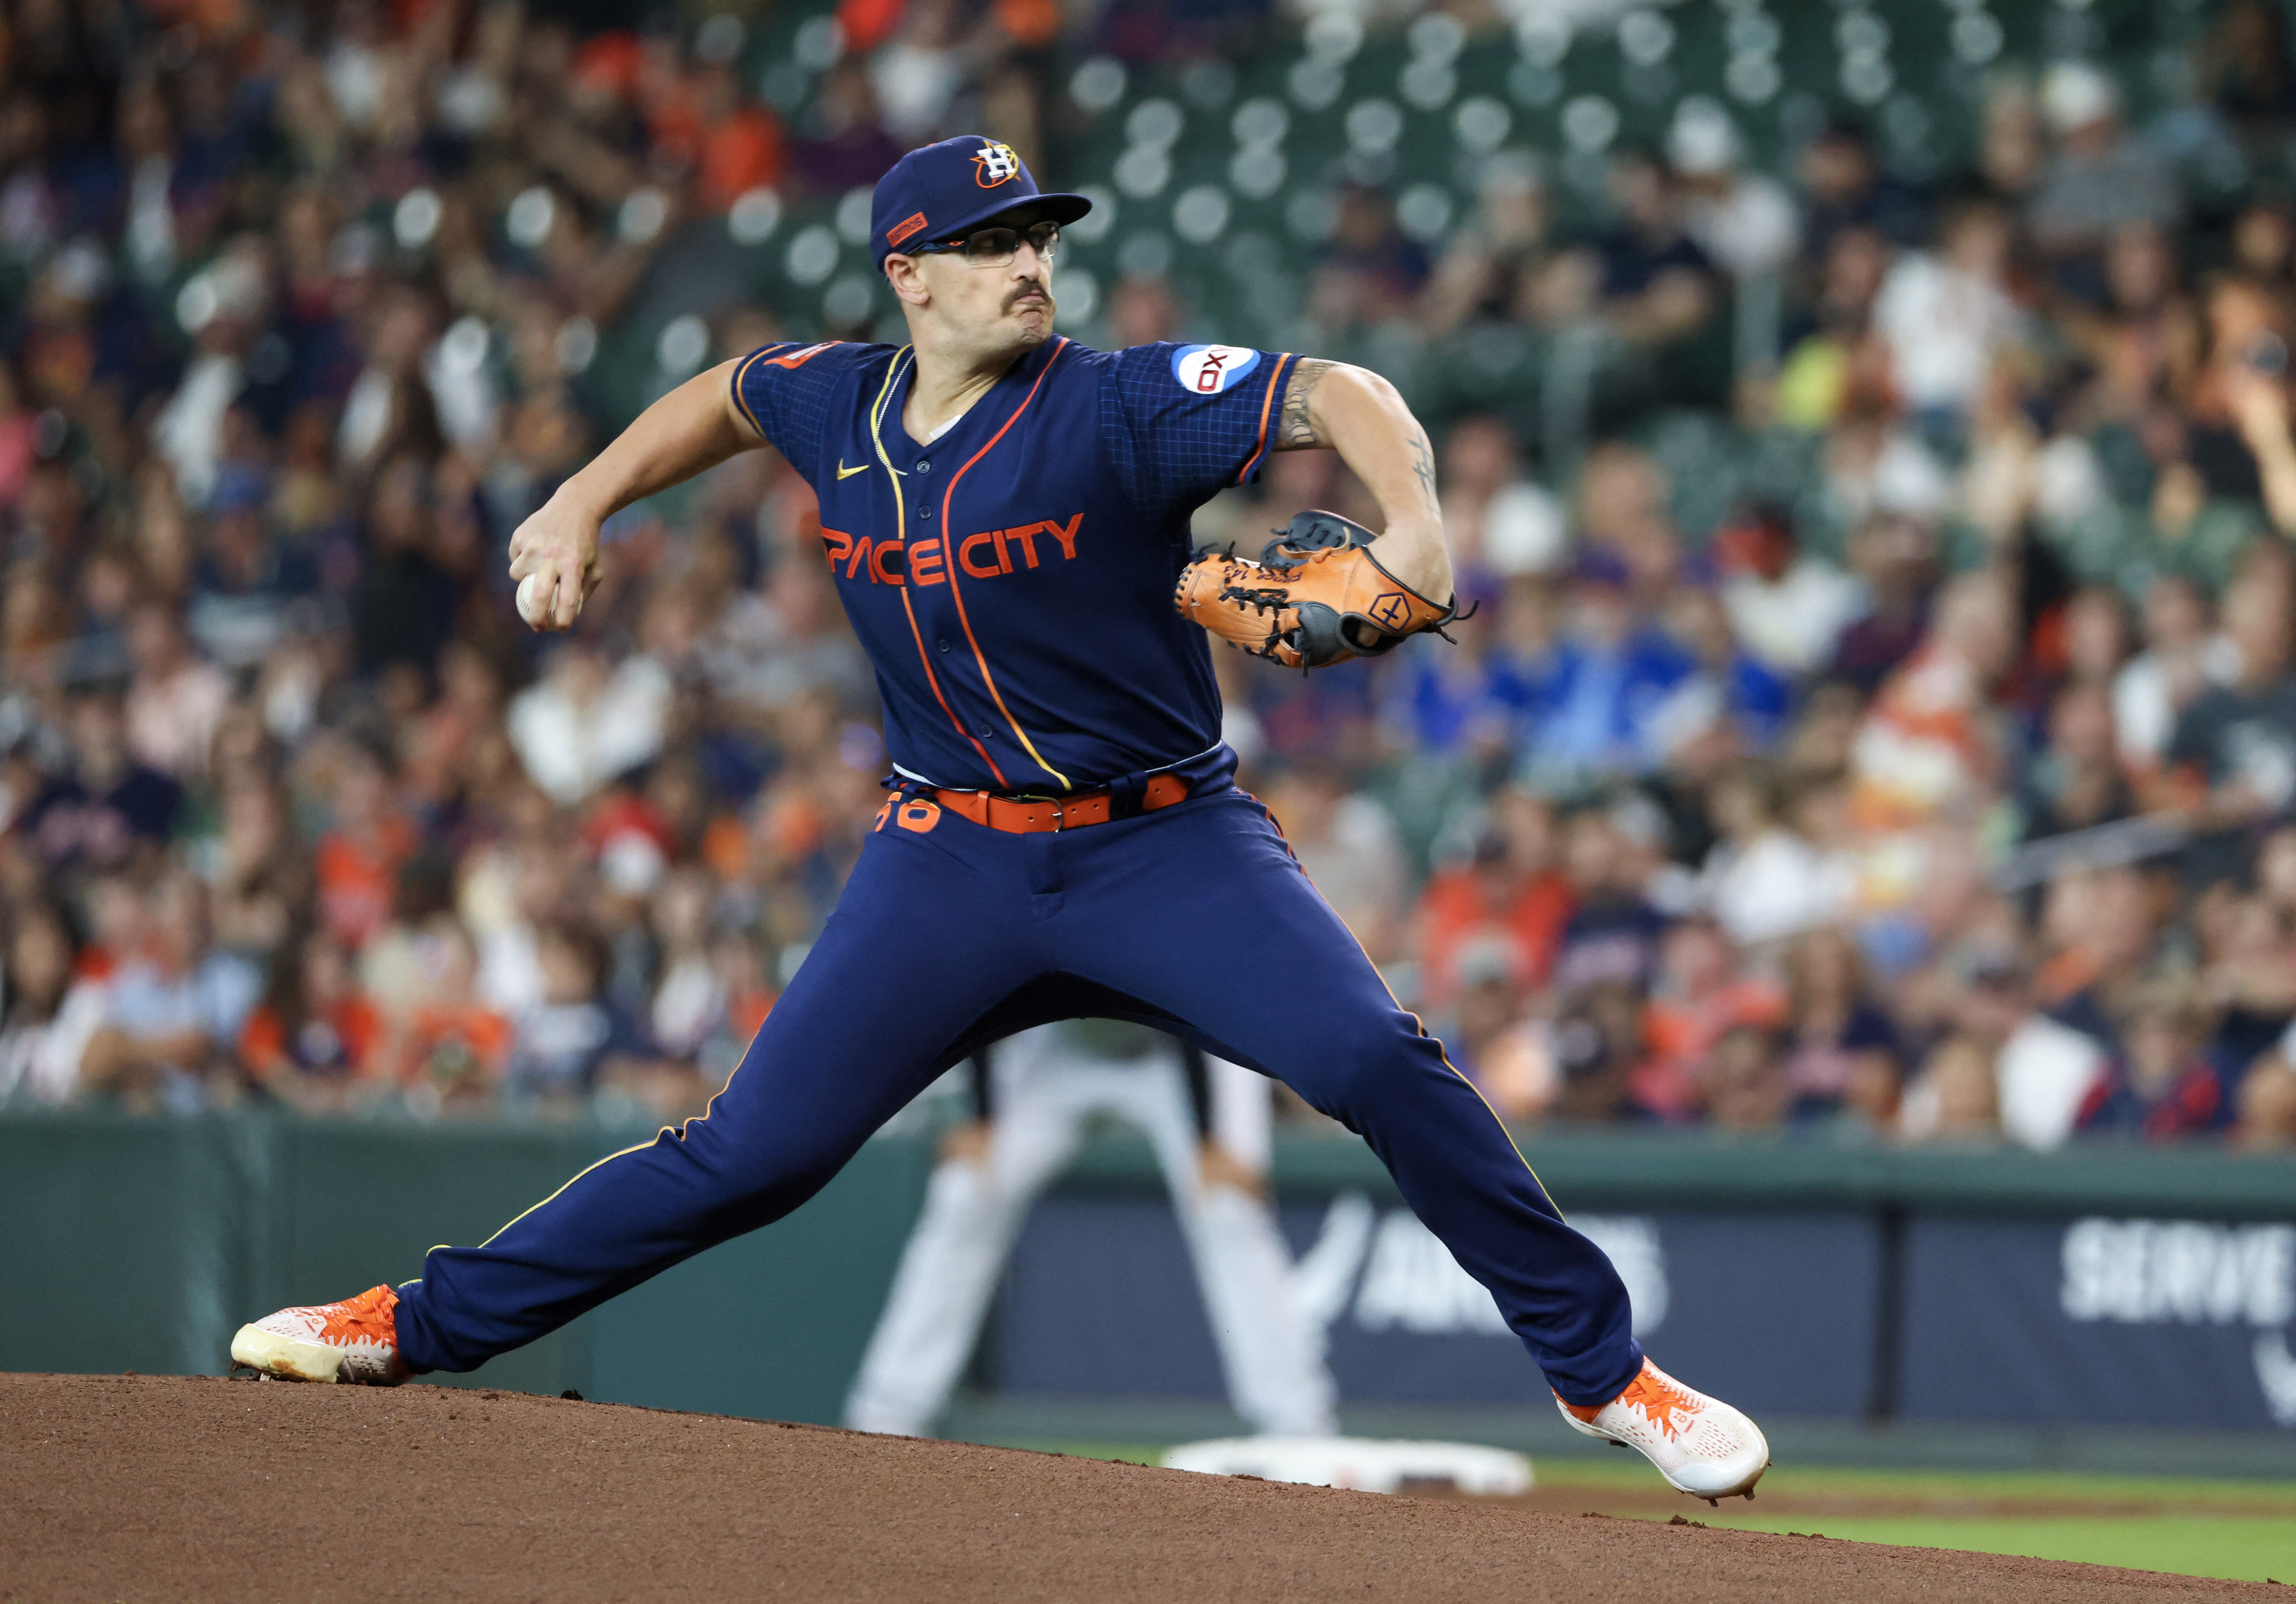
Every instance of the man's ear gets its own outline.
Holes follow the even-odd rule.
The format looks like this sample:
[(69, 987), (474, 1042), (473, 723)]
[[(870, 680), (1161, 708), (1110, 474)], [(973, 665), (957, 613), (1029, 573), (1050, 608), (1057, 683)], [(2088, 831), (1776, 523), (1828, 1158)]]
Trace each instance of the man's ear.
[(884, 272), (897, 297), (906, 303), (922, 308), (930, 302), (931, 293), (924, 283), (920, 259), (894, 252), (885, 259)]

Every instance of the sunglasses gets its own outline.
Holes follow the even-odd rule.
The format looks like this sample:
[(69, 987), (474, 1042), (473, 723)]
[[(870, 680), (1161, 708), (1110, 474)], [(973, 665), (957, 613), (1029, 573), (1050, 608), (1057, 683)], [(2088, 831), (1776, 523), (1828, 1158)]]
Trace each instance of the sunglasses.
[(1060, 235), (1060, 225), (1044, 220), (1021, 230), (1007, 226), (993, 226), (976, 230), (959, 239), (930, 243), (912, 248), (907, 254), (958, 253), (972, 267), (1003, 267), (1015, 260), (1019, 246), (1024, 238), (1048, 266), (1057, 255)]

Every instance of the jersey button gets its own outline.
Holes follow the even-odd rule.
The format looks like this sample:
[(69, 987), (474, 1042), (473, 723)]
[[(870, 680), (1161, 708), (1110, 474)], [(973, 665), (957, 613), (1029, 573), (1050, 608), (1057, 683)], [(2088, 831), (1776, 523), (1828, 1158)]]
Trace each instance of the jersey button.
[(941, 653), (947, 654), (951, 649), (949, 641), (944, 637), (937, 640), (938, 650)]
[(930, 459), (920, 459), (915, 465), (914, 471), (920, 474), (929, 474), (931, 471), (931, 464)]
[(932, 510), (929, 502), (920, 506), (918, 512), (918, 517), (920, 521), (930, 521), (932, 517)]

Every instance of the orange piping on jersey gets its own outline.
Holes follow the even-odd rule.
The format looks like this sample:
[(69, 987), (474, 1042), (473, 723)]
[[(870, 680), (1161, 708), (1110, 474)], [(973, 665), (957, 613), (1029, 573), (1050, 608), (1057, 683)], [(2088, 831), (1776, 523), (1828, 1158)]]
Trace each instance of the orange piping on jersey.
[(803, 366), (823, 352), (838, 345), (841, 341), (831, 341), (816, 343), (784, 355), (767, 358), (768, 364), (793, 371)]
[(996, 778), (1000, 786), (1010, 788), (1009, 781), (979, 740), (971, 734), (955, 714), (939, 685), (914, 617), (907, 587), (903, 587), (902, 599), (922, 663), (937, 700), (958, 733), (971, 744)]
[[(957, 563), (948, 569), (950, 587), (966, 637), (993, 701), (1030, 759), (1065, 790), (1072, 788), (1069, 778), (1046, 762), (1004, 703), (978, 641), (971, 629), (956, 574)], [(942, 519), (943, 539), (948, 539), (950, 511), (954, 491), (964, 474), (997, 444), (1034, 399), (1069, 339), (1062, 337), (1026, 398), (990, 440), (950, 478), (945, 489)]]
[[(937, 701), (958, 734), (972, 746), (1001, 786), (1009, 788), (1010, 783), (980, 740), (957, 718), (939, 686), (914, 613), (910, 587), (900, 588), (903, 605), (927, 680)], [(888, 376), (869, 416), (873, 448), (885, 468), (896, 498), (897, 529), (905, 528), (906, 510), (899, 473), (894, 470), (882, 441), (880, 429), (882, 415), (900, 369), (900, 359), (909, 348), (903, 348), (889, 365)]]
[(1283, 373), (1285, 363), (1291, 359), (1291, 353), (1283, 353), (1277, 358), (1264, 397), (1257, 446), (1254, 452), (1240, 471), (1235, 483), (1240, 486), (1246, 482), (1250, 473), (1267, 451), (1268, 424), (1272, 410), (1273, 399)]
[(769, 346), (761, 348), (746, 358), (735, 367), (732, 381), (733, 396), (737, 406), (762, 440), (767, 438), (760, 422), (743, 397), (742, 386), (744, 374), (767, 350), (776, 348)]

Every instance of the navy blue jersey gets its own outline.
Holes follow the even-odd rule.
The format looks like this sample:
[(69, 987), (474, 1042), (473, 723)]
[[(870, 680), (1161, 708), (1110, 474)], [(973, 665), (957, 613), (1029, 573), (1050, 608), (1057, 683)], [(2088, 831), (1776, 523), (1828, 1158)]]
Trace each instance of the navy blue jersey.
[(735, 365), (733, 391), (742, 414), (814, 486), (819, 497), (824, 557), (881, 687), (890, 754), (898, 773), (938, 786), (1029, 793), (1091, 789), (1117, 777), (1180, 762), (1218, 744), (1221, 712), (1206, 632), (1176, 613), (1172, 593), (1190, 554), (1189, 514), (1220, 489), (1255, 478), (1268, 452), (1294, 356), (1233, 347), (1156, 344), (1106, 354), (1057, 337), (1024, 358), (935, 442), (919, 445), (900, 422), (915, 366), (911, 348), (844, 342), (767, 345)]

